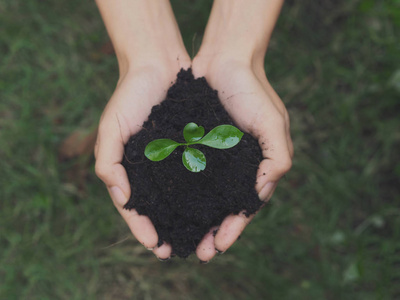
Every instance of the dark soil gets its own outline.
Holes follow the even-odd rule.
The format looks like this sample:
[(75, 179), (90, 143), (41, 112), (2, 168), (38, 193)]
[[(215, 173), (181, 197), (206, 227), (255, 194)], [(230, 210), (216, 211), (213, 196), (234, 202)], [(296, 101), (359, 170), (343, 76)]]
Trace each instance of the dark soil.
[(179, 142), (184, 142), (182, 131), (186, 124), (192, 122), (204, 127), (206, 133), (218, 125), (234, 123), (220, 103), (217, 91), (211, 89), (204, 78), (194, 79), (190, 69), (180, 71), (177, 76), (177, 81), (168, 91), (166, 100), (153, 108), (148, 120), (143, 125), (143, 129), (136, 135), (131, 137), (125, 148), (124, 166), (127, 171), (132, 191), (131, 197), (124, 207), (128, 209), (136, 209), (139, 214), (149, 216), (157, 231), (160, 246), (164, 241), (172, 245), (173, 253), (181, 257), (186, 257), (194, 251), (204, 235), (214, 226), (219, 225), (226, 216), (244, 211), (248, 214), (256, 212), (262, 204), (254, 188), (257, 169), (262, 157), (261, 151), (257, 141), (246, 132), (240, 143), (231, 149), (221, 150), (199, 145), (192, 146), (199, 149), (205, 154), (207, 162), (206, 169), (198, 173), (193, 173), (187, 170), (182, 163), (183, 147), (178, 147), (169, 157), (159, 162), (153, 162), (144, 157), (144, 149), (151, 140), (162, 138), (169, 138)]

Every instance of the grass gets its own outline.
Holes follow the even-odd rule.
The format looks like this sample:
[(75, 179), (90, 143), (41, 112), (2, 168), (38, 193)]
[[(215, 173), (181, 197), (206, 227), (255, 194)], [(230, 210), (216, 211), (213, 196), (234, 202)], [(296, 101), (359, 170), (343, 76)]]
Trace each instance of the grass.
[[(58, 150), (63, 140), (76, 129), (93, 129), (116, 83), (117, 67), (115, 58), (100, 51), (108, 39), (94, 3), (73, 0), (60, 2), (7, 0), (0, 3), (0, 51), (1, 57), (0, 82), (0, 228), (0, 299), (370, 299), (395, 299), (400, 297), (400, 154), (400, 118), (400, 89), (399, 48), (395, 33), (400, 29), (400, 1), (353, 0), (349, 1), (287, 1), (271, 42), (266, 61), (266, 73), (290, 111), (296, 154), (293, 169), (281, 183), (273, 199), (246, 230), (240, 241), (226, 253), (207, 265), (199, 265), (194, 257), (162, 264), (133, 239), (109, 200), (104, 187), (94, 174), (90, 156), (64, 161), (59, 159)], [(211, 1), (173, 2), (189, 53), (199, 48)]]

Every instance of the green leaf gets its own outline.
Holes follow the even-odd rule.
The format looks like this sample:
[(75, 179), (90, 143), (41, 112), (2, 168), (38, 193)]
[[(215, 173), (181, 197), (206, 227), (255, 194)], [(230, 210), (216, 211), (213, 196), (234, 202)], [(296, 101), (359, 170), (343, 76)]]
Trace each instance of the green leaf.
[(205, 169), (206, 165), (206, 159), (203, 153), (199, 150), (193, 148), (187, 147), (183, 153), (182, 158), (183, 163), (184, 165), (189, 171), (194, 172), (199, 172)]
[(146, 146), (145, 151), (145, 156), (149, 159), (153, 161), (160, 161), (164, 159), (170, 155), (180, 144), (170, 139), (159, 139), (151, 142)]
[(194, 123), (189, 123), (184, 127), (183, 132), (184, 138), (186, 142), (194, 142), (199, 140), (203, 137), (204, 133), (204, 127), (198, 125)]
[(209, 146), (214, 148), (221, 149), (227, 149), (233, 147), (239, 143), (244, 133), (237, 128), (233, 126), (229, 125), (220, 125), (211, 130), (204, 138), (197, 142), (197, 143)]

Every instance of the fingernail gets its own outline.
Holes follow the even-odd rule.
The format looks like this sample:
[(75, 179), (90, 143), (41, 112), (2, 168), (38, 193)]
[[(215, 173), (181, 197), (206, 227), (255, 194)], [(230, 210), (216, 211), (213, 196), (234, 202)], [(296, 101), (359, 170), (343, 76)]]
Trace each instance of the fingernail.
[(199, 263), (202, 264), (208, 264), (209, 262), (210, 261), (205, 261), (199, 260)]
[(155, 249), (157, 247), (146, 247), (147, 250), (151, 251)]
[(125, 196), (119, 187), (115, 186), (114, 186), (109, 189), (111, 197), (113, 201), (121, 206), (125, 205), (127, 201), (126, 197)]
[(161, 258), (157, 257), (159, 261), (164, 262), (165, 262), (169, 260), (170, 260), (171, 257), (165, 258)]
[(259, 198), (263, 201), (268, 201), (270, 197), (270, 193), (272, 192), (274, 187), (276, 183), (274, 182), (268, 182), (261, 190), (259, 194)]
[(220, 255), (224, 253), (225, 252), (218, 250), (216, 247), (215, 250), (219, 256)]

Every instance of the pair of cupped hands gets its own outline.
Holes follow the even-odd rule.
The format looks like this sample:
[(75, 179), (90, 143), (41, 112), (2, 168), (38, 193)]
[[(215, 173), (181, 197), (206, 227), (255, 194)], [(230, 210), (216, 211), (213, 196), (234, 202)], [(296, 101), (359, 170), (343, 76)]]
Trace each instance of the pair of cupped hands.
[[(96, 174), (106, 185), (115, 206), (138, 241), (151, 251), (161, 260), (166, 260), (173, 255), (171, 245), (164, 243), (157, 248), (158, 235), (150, 219), (146, 216), (140, 215), (134, 210), (129, 211), (122, 208), (131, 195), (130, 186), (125, 169), (121, 164), (124, 153), (124, 146), (130, 137), (141, 130), (143, 122), (147, 120), (153, 106), (159, 104), (165, 99), (167, 91), (179, 71), (191, 67), (195, 78), (204, 76), (211, 87), (217, 90), (221, 102), (238, 127), (258, 140), (262, 150), (263, 158), (253, 182), (260, 199), (266, 202), (270, 199), (281, 177), (290, 169), (292, 164), (293, 148), (289, 130), (289, 118), (286, 108), (268, 81), (264, 71), (263, 58), (257, 63), (252, 59), (222, 51), (201, 51), (192, 61), (185, 50), (177, 55), (161, 55), (157, 58), (153, 57), (146, 62), (143, 58), (136, 62), (120, 63), (120, 78), (116, 88), (101, 117), (95, 149), (96, 162), (95, 166)], [(247, 217), (243, 213), (227, 216), (218, 228), (212, 228), (204, 237), (196, 249), (196, 256), (203, 262), (208, 262), (218, 253), (225, 252), (238, 238), (241, 233), (254, 216)], [(212, 233), (218, 229), (217, 234)]]

